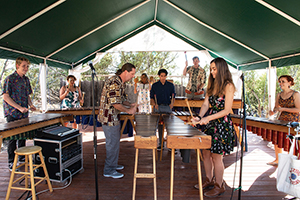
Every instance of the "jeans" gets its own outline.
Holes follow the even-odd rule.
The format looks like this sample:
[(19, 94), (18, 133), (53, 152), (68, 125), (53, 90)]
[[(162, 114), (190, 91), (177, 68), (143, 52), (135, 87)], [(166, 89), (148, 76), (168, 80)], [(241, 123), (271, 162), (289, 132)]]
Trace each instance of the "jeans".
[[(25, 146), (26, 140), (8, 140), (7, 148), (8, 158), (8, 163), (10, 163), (14, 162), (15, 153), (14, 152), (17, 148), (17, 144), (18, 146), (18, 148), (23, 147)], [(12, 122), (19, 119), (14, 118), (11, 116), (7, 116), (6, 121), (8, 122)]]
[(119, 152), (120, 140), (120, 124), (116, 126), (114, 126), (102, 125), (103, 130), (106, 138), (106, 156), (104, 168), (104, 174), (110, 174), (116, 171), (116, 170), (118, 163)]
[[(172, 111), (170, 107), (171, 106), (165, 105), (159, 105), (158, 110), (157, 110), (154, 108), (153, 112), (156, 113), (170, 113), (168, 114), (172, 113)], [(163, 144), (161, 144), (162, 133), (163, 131), (163, 126), (164, 125), (160, 124), (158, 126), (158, 131), (159, 135), (158, 140), (159, 140), (158, 142), (158, 146), (163, 146)]]

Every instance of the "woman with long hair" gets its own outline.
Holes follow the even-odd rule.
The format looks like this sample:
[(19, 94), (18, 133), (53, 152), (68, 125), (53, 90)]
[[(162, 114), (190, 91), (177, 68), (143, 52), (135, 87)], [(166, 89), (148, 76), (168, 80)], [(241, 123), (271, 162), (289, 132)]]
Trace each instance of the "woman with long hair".
[[(225, 184), (223, 180), (224, 167), (223, 160), (223, 156), (230, 153), (233, 149), (234, 145), (234, 135), (235, 133), (232, 121), (229, 115), (232, 109), (233, 99), (235, 91), (235, 87), (232, 80), (232, 76), (226, 62), (223, 58), (216, 58), (210, 62), (210, 73), (208, 83), (206, 96), (198, 117), (192, 119), (193, 123), (198, 123), (201, 125), (206, 125), (204, 133), (212, 136), (211, 148), (209, 149), (202, 150), (204, 167), (206, 173), (206, 177), (202, 185), (202, 189), (204, 190), (204, 195), (208, 197), (215, 197), (225, 193)], [(205, 118), (204, 116), (210, 107), (209, 113)], [(193, 187), (199, 189), (198, 184)]]
[[(290, 87), (294, 85), (294, 80), (291, 76), (287, 75), (283, 75), (278, 78), (278, 82), (280, 87), (282, 91), (281, 92), (277, 94), (275, 104), (273, 111), (270, 111), (269, 114), (272, 115), (277, 112), (279, 116), (278, 119), (279, 120), (287, 121), (292, 122), (299, 122), (300, 114), (299, 116), (300, 108), (300, 96), (299, 92), (296, 91), (291, 89)], [(282, 148), (279, 148), (277, 144), (274, 145), (275, 151), (275, 155), (276, 157), (274, 161), (267, 163), (269, 165), (277, 166), (278, 164), (278, 153), (282, 153)]]

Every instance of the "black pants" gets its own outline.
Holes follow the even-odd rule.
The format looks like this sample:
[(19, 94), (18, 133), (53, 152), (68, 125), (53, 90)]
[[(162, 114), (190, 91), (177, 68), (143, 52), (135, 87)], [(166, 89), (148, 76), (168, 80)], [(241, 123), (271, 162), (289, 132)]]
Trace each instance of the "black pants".
[[(17, 148), (17, 144), (18, 146), (18, 148), (26, 146), (25, 145), (26, 140), (8, 140), (7, 152), (8, 154), (8, 163), (14, 162), (14, 158), (15, 154), (14, 152)], [(7, 116), (6, 120), (7, 122), (11, 122), (19, 119), (14, 118), (11, 116)]]

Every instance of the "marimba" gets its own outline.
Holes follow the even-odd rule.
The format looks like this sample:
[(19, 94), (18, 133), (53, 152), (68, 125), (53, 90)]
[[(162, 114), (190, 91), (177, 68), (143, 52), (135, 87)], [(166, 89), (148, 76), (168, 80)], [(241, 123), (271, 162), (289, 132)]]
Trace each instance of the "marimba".
[(32, 131), (48, 126), (59, 123), (64, 123), (65, 121), (69, 121), (73, 119), (73, 116), (69, 114), (48, 113), (47, 113), (45, 114), (41, 114), (26, 118), (18, 120), (11, 122), (0, 124), (0, 147), (2, 144), (2, 139), (22, 133), (30, 131)]
[(177, 117), (173, 115), (163, 115), (163, 119), (167, 133), (167, 147), (172, 149), (171, 156), (171, 171), (170, 194), (170, 200), (174, 199), (173, 198), (173, 193), (174, 173), (174, 169), (175, 149), (196, 149), (197, 153), (197, 162), (198, 178), (200, 198), (201, 200), (203, 199), (202, 182), (201, 174), (200, 157), (200, 149), (209, 149), (211, 146), (211, 136), (207, 135), (195, 128), (189, 125), (185, 124), (182, 120)]
[[(47, 113), (57, 113), (66, 114), (70, 114), (78, 116), (92, 115), (93, 109), (92, 107), (83, 107), (79, 108), (72, 108), (64, 109), (48, 110)], [(121, 128), (121, 136), (126, 126), (128, 120), (130, 121), (133, 128), (133, 129), (135, 128), (134, 121), (134, 115), (126, 114), (128, 113), (121, 112), (120, 116), (120, 120), (124, 120), (124, 122)], [(99, 107), (96, 107), (95, 110), (95, 115), (98, 115), (99, 113)], [(73, 120), (72, 118), (71, 122)]]
[[(204, 98), (200, 99), (188, 99), (188, 100), (190, 107), (200, 108), (204, 102)], [(173, 107), (187, 107), (185, 100), (188, 97), (175, 97), (175, 101), (174, 102)], [(241, 99), (234, 99), (233, 102), (232, 109), (240, 109), (241, 107), (241, 101), (242, 103)]]
[[(273, 120), (265, 118), (261, 118), (257, 117), (247, 116), (246, 119), (247, 130), (252, 132), (260, 136), (264, 139), (268, 141), (270, 141), (274, 144), (278, 145), (279, 148), (284, 148), (285, 151), (288, 151), (290, 147), (290, 143), (288, 138), (286, 137), (288, 134), (289, 129), (287, 125), (288, 125), (289, 122), (278, 120)], [(243, 123), (243, 119), (238, 115), (235, 115), (231, 114), (232, 122), (238, 126), (242, 127)], [(295, 135), (295, 131), (291, 127), (290, 131), (290, 135), (291, 134)]]
[[(156, 162), (155, 156), (157, 145), (157, 141), (156, 130), (157, 128), (160, 115), (154, 115), (156, 114), (148, 115), (142, 115), (137, 114), (135, 117), (136, 125), (135, 129), (136, 133), (134, 140), (134, 145), (136, 149), (135, 162), (134, 172), (133, 191), (132, 199), (134, 200), (135, 199), (136, 189), (136, 178), (153, 178), (154, 190), (154, 199), (156, 200), (157, 198), (156, 176)], [(152, 149), (153, 155), (153, 173), (137, 173), (138, 159), (138, 153), (139, 149)]]

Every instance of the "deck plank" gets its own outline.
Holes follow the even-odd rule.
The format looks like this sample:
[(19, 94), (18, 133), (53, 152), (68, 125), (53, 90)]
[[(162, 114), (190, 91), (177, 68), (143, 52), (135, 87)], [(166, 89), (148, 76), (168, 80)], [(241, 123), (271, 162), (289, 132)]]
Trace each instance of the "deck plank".
[[(287, 195), (276, 190), (276, 167), (266, 165), (266, 162), (273, 160), (275, 155), (273, 149), (269, 146), (269, 142), (263, 140), (255, 134), (248, 133), (248, 152), (244, 152), (243, 163), (242, 191), (241, 194), (243, 200), (271, 200), (282, 199)], [(127, 138), (124, 134), (120, 146), (119, 164), (125, 165), (125, 169), (120, 171), (126, 175), (121, 179), (106, 178), (102, 176), (105, 157), (105, 140), (103, 136), (102, 128), (97, 129), (98, 138), (97, 155), (99, 195), (99, 199), (104, 200), (127, 200), (132, 199), (133, 176), (135, 151), (132, 138)], [(95, 194), (94, 164), (93, 155), (93, 134), (92, 127), (89, 127), (85, 130), (80, 130), (83, 134), (83, 163), (84, 170), (80, 173), (75, 175), (70, 186), (62, 190), (55, 190), (51, 193), (47, 192), (39, 195), (39, 199), (48, 200), (48, 199), (65, 200), (95, 200)], [(199, 199), (199, 192), (192, 187), (197, 181), (196, 152), (191, 150), (191, 163), (182, 163), (179, 155), (175, 156), (174, 198), (174, 200), (190, 200)], [(157, 194), (159, 200), (165, 200), (169, 199), (170, 177), (170, 152), (164, 149), (163, 156), (163, 160), (157, 162)], [(232, 191), (234, 178), (235, 175), (235, 181), (234, 188), (238, 187), (240, 162), (240, 157), (236, 158), (236, 151), (231, 154), (224, 157), (225, 170), (224, 179), (226, 182), (226, 192), (219, 198), (203, 198), (206, 199), (230, 199)], [(10, 173), (7, 166), (7, 153), (4, 151), (0, 153), (0, 199), (5, 199)], [(149, 179), (137, 179), (136, 200), (153, 200), (153, 181)], [(140, 150), (138, 172), (152, 172), (152, 150)], [(23, 192), (21, 191), (13, 190), (10, 199), (18, 199)], [(41, 191), (47, 188), (47, 184), (41, 184), (37, 186), (37, 192)], [(233, 192), (233, 199), (237, 199), (238, 195), (238, 191)], [(32, 145), (32, 141), (28, 141), (26, 145)], [(54, 184), (53, 187), (62, 187), (58, 184)], [(202, 165), (202, 176), (204, 177), (204, 170)], [(233, 174), (236, 170), (236, 175)]]

